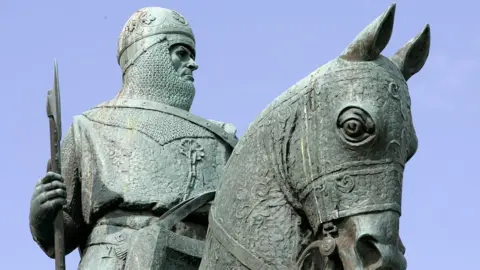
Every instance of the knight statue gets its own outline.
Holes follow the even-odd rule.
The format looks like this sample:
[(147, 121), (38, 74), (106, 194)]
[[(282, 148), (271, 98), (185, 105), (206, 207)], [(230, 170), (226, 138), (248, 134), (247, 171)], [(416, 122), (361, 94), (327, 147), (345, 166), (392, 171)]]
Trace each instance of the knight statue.
[(232, 124), (208, 120), (190, 113), (190, 109), (195, 93), (193, 71), (198, 68), (195, 59), (195, 39), (191, 27), (185, 18), (174, 10), (157, 7), (148, 7), (136, 11), (127, 22), (119, 36), (117, 56), (122, 72), (123, 83), (120, 91), (115, 98), (74, 117), (71, 125), (61, 144), (61, 175), (48, 170), (46, 175), (37, 182), (33, 193), (30, 211), (30, 227), (34, 240), (49, 257), (54, 257), (54, 230), (52, 226), (55, 215), (63, 206), (65, 254), (79, 248), (81, 259), (78, 270), (101, 269), (198, 269), (202, 255), (208, 220), (209, 206), (226, 163), (237, 141), (235, 128)]

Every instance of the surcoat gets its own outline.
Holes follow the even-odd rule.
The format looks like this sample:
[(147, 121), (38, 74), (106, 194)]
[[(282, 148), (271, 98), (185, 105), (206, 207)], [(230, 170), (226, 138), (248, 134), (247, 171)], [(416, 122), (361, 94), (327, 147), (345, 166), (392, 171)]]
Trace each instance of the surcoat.
[(106, 206), (111, 207), (112, 203), (123, 209), (166, 210), (185, 199), (206, 191), (215, 189), (232, 149), (226, 138), (233, 142), (232, 135), (221, 129), (221, 137), (211, 131), (211, 127), (217, 124), (207, 120), (202, 123), (195, 123), (185, 119), (192, 114), (185, 111), (185, 118), (171, 113), (175, 108), (152, 102), (136, 102), (129, 99), (123, 104), (119, 101), (102, 104), (74, 118), (73, 130), (81, 177), (82, 187), (81, 201), (85, 220), (88, 224)]
[[(216, 190), (224, 168), (237, 140), (233, 126), (223, 123), (204, 119), (182, 110), (159, 103), (148, 101), (115, 99), (93, 108), (74, 118), (62, 144), (62, 172), (67, 188), (67, 204), (65, 208), (67, 226), (76, 228), (85, 235), (87, 240), (66, 234), (66, 248), (71, 250), (78, 246), (84, 251), (107, 240), (102, 238), (111, 228), (102, 229), (96, 223), (113, 211), (122, 210), (134, 213), (147, 212), (151, 215), (158, 216), (179, 203), (207, 191)], [(94, 235), (100, 235), (99, 239), (95, 239)]]

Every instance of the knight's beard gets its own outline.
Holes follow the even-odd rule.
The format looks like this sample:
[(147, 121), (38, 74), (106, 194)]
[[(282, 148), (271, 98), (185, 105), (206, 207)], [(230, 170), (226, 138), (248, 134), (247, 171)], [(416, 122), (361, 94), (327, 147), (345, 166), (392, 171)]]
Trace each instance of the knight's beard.
[(193, 82), (181, 78), (179, 74), (175, 71), (171, 60), (167, 42), (164, 41), (151, 47), (137, 59), (132, 66), (128, 68), (124, 75), (122, 89), (117, 97), (120, 98), (143, 100), (158, 102), (189, 111), (195, 95), (195, 90)]

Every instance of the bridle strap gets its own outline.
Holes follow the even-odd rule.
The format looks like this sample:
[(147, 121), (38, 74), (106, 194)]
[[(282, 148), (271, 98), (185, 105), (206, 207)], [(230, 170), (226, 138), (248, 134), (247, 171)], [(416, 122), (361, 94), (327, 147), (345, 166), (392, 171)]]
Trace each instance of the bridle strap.
[(314, 241), (307, 246), (302, 253), (297, 261), (296, 266), (297, 269), (302, 269), (304, 263), (307, 256), (311, 255), (314, 250), (318, 250), (321, 255), (325, 261), (322, 269), (327, 270), (333, 269), (333, 262), (330, 258), (337, 250), (336, 240), (332, 234), (334, 234), (337, 232), (337, 228), (332, 222), (328, 222), (322, 225), (322, 232), (323, 236), (321, 240)]
[[(273, 268), (243, 246), (231, 236), (227, 232), (214, 216), (214, 210), (211, 210), (209, 217), (209, 231), (220, 244), (234, 257), (250, 270), (274, 270)], [(337, 251), (336, 241), (332, 234), (336, 233), (337, 227), (332, 223), (325, 223), (322, 227), (323, 238), (321, 240), (317, 240), (311, 243), (301, 254), (295, 265), (296, 270), (302, 269), (305, 260), (316, 248), (325, 259), (325, 264), (323, 269), (329, 270), (327, 269), (333, 268), (328, 266), (333, 262), (328, 258), (331, 256)], [(284, 269), (292, 270), (292, 268), (285, 267)], [(276, 269), (281, 269), (277, 267)]]
[(219, 243), (230, 253), (239, 261), (248, 268), (252, 270), (274, 270), (270, 266), (249, 251), (228, 234), (218, 221), (214, 218), (214, 211), (211, 211), (209, 217), (209, 229), (212, 234)]

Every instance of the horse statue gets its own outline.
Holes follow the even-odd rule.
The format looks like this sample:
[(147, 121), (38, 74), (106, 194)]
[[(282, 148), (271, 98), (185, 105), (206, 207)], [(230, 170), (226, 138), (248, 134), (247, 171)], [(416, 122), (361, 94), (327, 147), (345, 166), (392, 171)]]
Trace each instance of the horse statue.
[(209, 226), (200, 270), (225, 269), (325, 269), (330, 270), (387, 269), (406, 270), (405, 249), (399, 236), (399, 222), (401, 211), (403, 172), (406, 164), (416, 151), (418, 143), (411, 116), (408, 79), (421, 70), (429, 54), (430, 30), (428, 23), (419, 34), (389, 58), (380, 55), (390, 39), (394, 22), (395, 3), (361, 32), (339, 57), (322, 66), (290, 88), (271, 103), (250, 126), (239, 142), (226, 166), (209, 218)]

